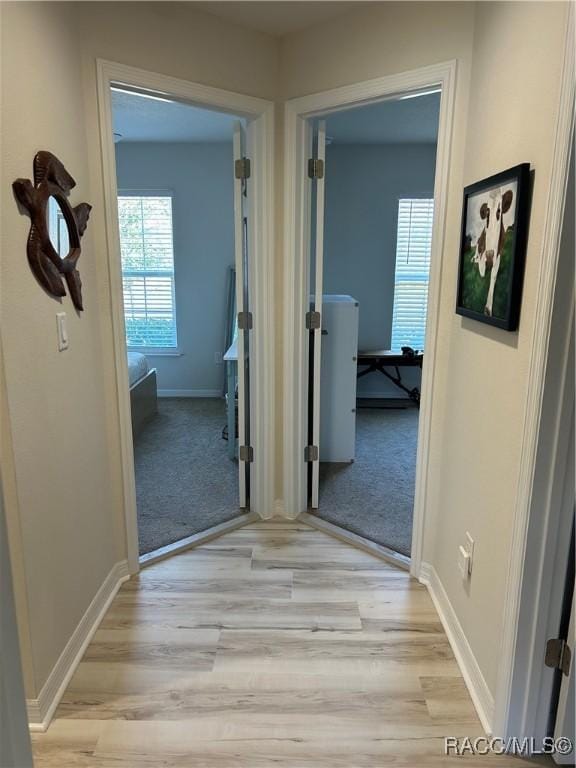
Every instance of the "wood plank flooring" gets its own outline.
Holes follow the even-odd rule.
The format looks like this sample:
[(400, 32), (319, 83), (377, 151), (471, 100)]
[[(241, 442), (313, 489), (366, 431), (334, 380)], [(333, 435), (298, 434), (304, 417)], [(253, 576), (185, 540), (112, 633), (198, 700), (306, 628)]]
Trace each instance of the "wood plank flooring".
[(286, 768), (372, 768), (459, 765), (522, 766), (528, 762), (508, 757), (444, 757), (444, 736), (477, 736), (483, 733), (450, 647), (426, 589), (402, 571), (301, 523), (254, 523), (203, 546), (148, 567), (121, 588), (70, 683), (47, 733), (33, 735), (36, 768), (203, 768), (255, 768), (275, 766)]

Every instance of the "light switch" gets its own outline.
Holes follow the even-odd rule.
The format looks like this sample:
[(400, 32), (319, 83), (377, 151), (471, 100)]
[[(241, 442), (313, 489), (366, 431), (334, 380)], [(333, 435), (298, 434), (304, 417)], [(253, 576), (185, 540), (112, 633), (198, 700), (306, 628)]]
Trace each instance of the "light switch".
[(60, 312), (56, 314), (57, 324), (58, 346), (58, 350), (61, 351), (66, 350), (69, 346), (69, 340), (67, 328), (66, 317), (66, 312)]
[(467, 580), (469, 577), (469, 571), (470, 557), (468, 553), (464, 547), (461, 544), (458, 549), (458, 566), (463, 580)]

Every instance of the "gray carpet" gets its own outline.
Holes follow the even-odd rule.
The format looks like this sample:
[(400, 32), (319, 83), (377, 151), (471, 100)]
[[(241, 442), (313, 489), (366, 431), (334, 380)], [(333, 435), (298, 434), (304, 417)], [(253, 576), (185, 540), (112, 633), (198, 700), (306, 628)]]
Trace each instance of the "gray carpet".
[(159, 414), (144, 427), (134, 445), (140, 555), (234, 518), (239, 514), (238, 501), (238, 465), (227, 456), (227, 442), (221, 438), (222, 429), (227, 420), (224, 400), (199, 398), (171, 399), (158, 400)]
[(410, 556), (412, 527), (418, 420), (418, 410), (412, 407), (405, 409), (357, 409), (356, 458), (354, 464), (320, 464), (319, 517), (403, 554)]

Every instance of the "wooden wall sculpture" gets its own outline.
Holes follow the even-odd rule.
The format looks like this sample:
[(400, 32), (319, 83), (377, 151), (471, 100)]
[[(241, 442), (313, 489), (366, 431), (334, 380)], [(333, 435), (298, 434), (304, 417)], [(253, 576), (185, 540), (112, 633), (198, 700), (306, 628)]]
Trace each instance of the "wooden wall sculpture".
[[(28, 179), (17, 179), (12, 186), (17, 200), (29, 211), (31, 224), (27, 245), (27, 257), (33, 273), (44, 289), (53, 297), (63, 297), (66, 293), (64, 280), (74, 305), (78, 311), (83, 310), (82, 293), (81, 289), (82, 285), (77, 265), (81, 253), (80, 240), (86, 228), (91, 209), (90, 204), (82, 203), (73, 208), (68, 199), (69, 192), (77, 184), (61, 162), (51, 152), (41, 151), (35, 155), (33, 166), (34, 184)], [(67, 231), (68, 252), (64, 255), (57, 251), (52, 241), (49, 220), (50, 197), (56, 201), (60, 218), (64, 221)]]

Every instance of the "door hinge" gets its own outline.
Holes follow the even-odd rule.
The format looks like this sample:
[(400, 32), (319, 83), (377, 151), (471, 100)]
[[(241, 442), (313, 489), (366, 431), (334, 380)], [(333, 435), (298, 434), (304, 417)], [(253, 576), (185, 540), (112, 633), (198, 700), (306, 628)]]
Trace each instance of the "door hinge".
[(319, 457), (319, 453), (318, 446), (313, 445), (305, 446), (304, 453), (304, 458), (305, 462), (310, 462), (317, 461)]
[(250, 178), (251, 174), (251, 163), (249, 158), (243, 157), (235, 161), (235, 179), (245, 180)]
[(545, 665), (552, 668), (561, 670), (565, 676), (569, 675), (571, 660), (571, 649), (565, 640), (557, 638), (548, 639), (546, 646), (545, 659)]
[(324, 162), (322, 159), (310, 158), (308, 161), (308, 175), (310, 179), (320, 179), (324, 178)]
[(253, 317), (251, 312), (246, 311), (238, 312), (237, 324), (238, 322), (238, 329), (244, 331), (248, 330), (252, 330), (253, 326)]
[(305, 321), (306, 325), (306, 329), (311, 330), (321, 329), (321, 316), (320, 312), (314, 311), (310, 311), (306, 313)]
[(252, 446), (239, 446), (239, 457), (240, 461), (245, 462), (253, 462), (254, 458), (254, 451)]

